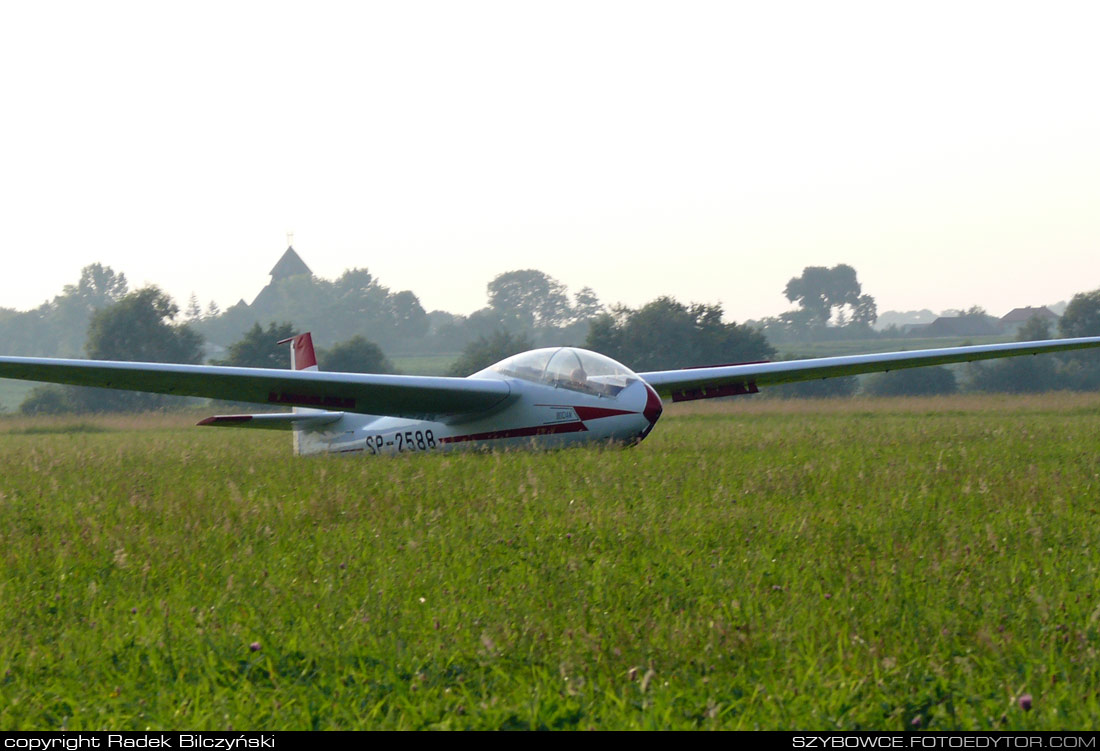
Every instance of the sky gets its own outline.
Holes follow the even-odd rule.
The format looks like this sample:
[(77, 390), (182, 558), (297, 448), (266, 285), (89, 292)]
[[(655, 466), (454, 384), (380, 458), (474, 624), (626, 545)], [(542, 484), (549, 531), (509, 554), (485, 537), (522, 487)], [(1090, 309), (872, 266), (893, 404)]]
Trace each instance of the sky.
[(53, 297), (90, 262), (107, 263), (137, 286), (155, 282), (184, 305), (191, 294), (224, 307), (256, 295), (293, 234), (294, 247), (317, 275), (333, 279), (348, 267), (366, 267), (391, 290), (412, 289), (426, 308), (466, 314), (485, 305), (487, 281), (507, 270), (537, 267), (575, 290), (591, 285), (604, 302), (638, 306), (660, 295), (723, 305), (728, 320), (760, 318), (792, 308), (782, 290), (806, 266), (852, 265), (881, 311), (982, 307), (999, 316), (1013, 307), (1054, 303), (1100, 286), (1100, 46), (1094, 41), (1100, 9), (1096, 3), (928, 2), (415, 2), (43, 2), (0, 2), (0, 257), (0, 307), (29, 309)]

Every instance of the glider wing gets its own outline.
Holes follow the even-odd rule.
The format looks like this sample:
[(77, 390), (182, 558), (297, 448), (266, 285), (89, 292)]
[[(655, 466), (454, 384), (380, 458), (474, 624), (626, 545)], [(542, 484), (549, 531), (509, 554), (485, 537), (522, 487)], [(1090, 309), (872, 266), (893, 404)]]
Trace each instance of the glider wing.
[(1064, 351), (1100, 346), (1100, 337), (1081, 338), (983, 345), (773, 362), (637, 373), (662, 396), (670, 396), (673, 402), (757, 392), (760, 386), (925, 366), (969, 362), (977, 360)]
[(0, 357), (0, 378), (6, 378), (200, 397), (283, 406), (308, 407), (358, 413), (426, 419), (437, 419), (484, 412), (505, 402), (511, 396), (508, 384), (501, 380), (392, 375), (381, 375), (215, 366), (15, 357)]

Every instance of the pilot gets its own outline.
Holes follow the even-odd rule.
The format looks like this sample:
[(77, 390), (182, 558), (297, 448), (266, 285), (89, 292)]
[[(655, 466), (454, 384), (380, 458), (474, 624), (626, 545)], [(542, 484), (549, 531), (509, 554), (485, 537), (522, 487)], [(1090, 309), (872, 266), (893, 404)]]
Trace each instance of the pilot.
[(570, 378), (570, 386), (579, 390), (589, 390), (587, 375), (582, 367), (578, 367), (572, 371)]

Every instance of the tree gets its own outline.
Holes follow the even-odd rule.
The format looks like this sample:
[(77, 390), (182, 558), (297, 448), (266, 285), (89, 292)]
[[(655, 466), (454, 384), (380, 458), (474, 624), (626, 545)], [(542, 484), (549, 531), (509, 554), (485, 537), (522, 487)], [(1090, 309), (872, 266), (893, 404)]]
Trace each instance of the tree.
[(1066, 308), (1059, 322), (1059, 329), (1063, 336), (1068, 337), (1100, 336), (1100, 289), (1086, 293), (1080, 293), (1074, 296)]
[(96, 262), (82, 268), (80, 278), (76, 285), (66, 285), (63, 289), (63, 296), (78, 298), (91, 310), (96, 310), (116, 302), (128, 293), (128, 285), (125, 275), (114, 271), (111, 267)]
[(52, 385), (41, 385), (33, 388), (24, 398), (19, 407), (20, 413), (27, 415), (53, 415), (70, 413), (78, 409), (72, 398), (73, 387), (64, 387)]
[[(116, 303), (95, 313), (89, 325), (85, 350), (88, 357), (93, 359), (195, 364), (202, 359), (202, 338), (187, 325), (172, 323), (180, 311), (172, 299), (154, 285), (126, 294)], [(137, 411), (161, 408), (170, 403), (173, 398), (160, 395), (97, 389), (81, 389), (74, 393), (74, 400), (86, 411)]]
[(877, 309), (877, 304), (872, 296), (864, 294), (859, 297), (855, 306), (851, 319), (851, 325), (868, 327), (869, 328), (873, 326), (878, 318)]
[(774, 350), (760, 332), (747, 326), (723, 322), (721, 305), (683, 304), (669, 297), (660, 297), (637, 310), (621, 307), (592, 320), (585, 346), (613, 358), (638, 371), (669, 369), (694, 365), (708, 365), (761, 360), (774, 355)]
[(1051, 324), (1050, 320), (1037, 315), (1033, 315), (1018, 330), (1016, 336), (1016, 340), (1021, 342), (1032, 341), (1048, 340), (1052, 338)]
[(843, 376), (782, 384), (766, 388), (761, 392), (768, 397), (784, 399), (793, 398), (845, 398), (854, 396), (860, 382), (856, 376)]
[(470, 375), (511, 356), (532, 349), (532, 344), (525, 334), (513, 334), (503, 330), (499, 330), (489, 336), (482, 336), (468, 345), (449, 371), (449, 375), (463, 377)]
[(413, 292), (406, 290), (389, 295), (388, 301), (389, 311), (393, 321), (393, 326), (397, 335), (401, 338), (406, 339), (410, 338), (417, 339), (426, 335), (430, 326), (428, 317), (418, 298)]
[(185, 320), (192, 322), (200, 320), (202, 317), (202, 310), (196, 294), (192, 292), (189, 298), (186, 310), (184, 314)]
[(277, 343), (294, 336), (297, 332), (294, 324), (287, 322), (280, 324), (271, 321), (266, 330), (257, 323), (239, 340), (231, 344), (224, 359), (212, 361), (217, 365), (262, 368), (290, 368), (290, 359), (288, 348)]
[[(1075, 295), (1067, 306), (1059, 322), (1059, 330), (1064, 337), (1100, 336), (1100, 289)], [(1064, 356), (1062, 374), (1068, 387), (1086, 390), (1100, 389), (1100, 354), (1094, 352), (1068, 353)]]
[[(1036, 393), (1068, 386), (1067, 382), (1058, 376), (1055, 357), (1045, 356), (1015, 357), (991, 364), (973, 363), (971, 367), (970, 390), (986, 392), (1023, 393)], [(1038, 341), (1051, 339), (1051, 325), (1049, 321), (1038, 316), (1033, 316), (1016, 332), (1016, 341)]]
[(587, 321), (596, 317), (605, 312), (605, 307), (600, 301), (594, 290), (590, 287), (586, 286), (574, 295), (573, 315), (575, 320), (580, 321)]
[(572, 314), (565, 286), (543, 272), (531, 269), (506, 272), (495, 277), (487, 286), (490, 307), (499, 313), (502, 321), (512, 329), (529, 329), (536, 326), (558, 326), (568, 321)]
[(0, 337), (4, 342), (4, 353), (47, 356), (78, 357), (83, 350), (88, 323), (94, 312), (116, 302), (128, 291), (125, 275), (114, 272), (110, 267), (95, 263), (82, 268), (78, 283), (65, 285), (61, 294), (31, 311), (15, 315), (0, 325)]
[[(785, 289), (785, 294), (788, 300), (798, 303), (804, 310), (809, 311), (817, 324), (824, 326), (831, 318), (833, 309), (848, 305), (856, 308), (861, 305), (861, 287), (857, 279), (855, 269), (845, 264), (839, 264), (831, 269), (824, 267), (805, 267), (801, 276), (790, 279)], [(869, 295), (862, 301), (864, 319), (874, 301)]]
[(337, 344), (330, 349), (321, 353), (320, 362), (321, 369), (325, 371), (340, 372), (382, 374), (395, 372), (392, 364), (377, 345), (358, 335), (351, 339)]
[(958, 386), (954, 371), (941, 365), (934, 367), (921, 367), (878, 373), (868, 377), (864, 385), (864, 392), (876, 396), (909, 396), (942, 395), (956, 393)]
[(97, 312), (90, 321), (85, 349), (90, 359), (125, 360), (172, 363), (198, 363), (201, 359), (201, 338), (185, 324), (177, 325), (172, 322), (179, 313), (179, 309), (169, 296), (153, 285), (128, 294), (113, 305)]

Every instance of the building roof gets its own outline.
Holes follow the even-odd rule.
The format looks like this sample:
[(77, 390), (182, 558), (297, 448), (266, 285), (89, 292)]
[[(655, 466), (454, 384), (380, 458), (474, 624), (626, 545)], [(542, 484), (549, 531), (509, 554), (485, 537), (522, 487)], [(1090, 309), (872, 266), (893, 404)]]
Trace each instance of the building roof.
[(921, 331), (922, 335), (931, 337), (942, 336), (980, 336), (993, 335), (1001, 333), (998, 319), (983, 315), (966, 315), (955, 317), (940, 317)]
[(1038, 307), (1027, 307), (1017, 308), (1004, 315), (1000, 320), (1004, 323), (1023, 323), (1035, 316), (1050, 320), (1057, 320), (1059, 316), (1044, 306)]
[(311, 271), (308, 267), (295, 251), (292, 246), (288, 246), (286, 251), (269, 273), (272, 277), (272, 282), (300, 275), (312, 275)]

